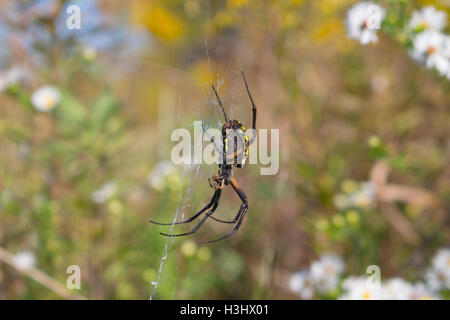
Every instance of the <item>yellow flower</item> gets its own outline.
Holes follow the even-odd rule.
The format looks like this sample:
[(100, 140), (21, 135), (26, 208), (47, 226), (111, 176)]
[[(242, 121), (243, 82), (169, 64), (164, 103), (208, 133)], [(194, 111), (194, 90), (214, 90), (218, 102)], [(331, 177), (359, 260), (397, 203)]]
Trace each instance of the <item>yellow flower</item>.
[(330, 16), (335, 15), (339, 12), (339, 10), (348, 5), (349, 4), (346, 4), (351, 2), (347, 0), (324, 0), (320, 1), (317, 1), (317, 4), (322, 14), (326, 16)]
[(317, 43), (322, 43), (328, 41), (332, 39), (339, 39), (339, 37), (344, 37), (345, 33), (343, 28), (342, 21), (338, 19), (331, 19), (325, 23), (319, 25), (319, 26), (315, 31), (313, 35), (314, 39)]
[(148, 282), (153, 281), (157, 278), (157, 272), (153, 269), (146, 269), (143, 274), (143, 279)]
[(197, 247), (195, 242), (191, 240), (188, 240), (182, 243), (181, 249), (182, 253), (187, 257), (190, 257), (194, 255), (197, 250)]
[(167, 41), (173, 42), (178, 40), (182, 37), (184, 26), (182, 21), (162, 6), (152, 1), (151, 2), (139, 0), (141, 1), (133, 1), (132, 6), (131, 13), (133, 21), (146, 27), (157, 37)]
[(415, 204), (407, 204), (405, 210), (407, 215), (412, 218), (417, 218), (422, 213), (424, 209), (423, 205)]
[(340, 227), (344, 226), (345, 222), (345, 219), (340, 215), (335, 215), (332, 220), (333, 224), (338, 227)]
[(371, 136), (368, 140), (368, 145), (373, 148), (380, 146), (380, 144), (381, 142), (379, 137), (375, 136)]
[(323, 218), (318, 220), (317, 220), (315, 224), (316, 228), (319, 230), (324, 231), (328, 228), (329, 224), (327, 220)]
[(248, 0), (228, 0), (227, 3), (227, 8), (232, 9), (236, 9), (242, 7), (248, 3)]
[(108, 208), (110, 212), (117, 215), (121, 213), (122, 213), (123, 209), (123, 205), (121, 201), (117, 199), (114, 199), (108, 204)]
[(298, 25), (299, 20), (297, 16), (294, 12), (290, 11), (287, 11), (283, 16), (282, 23), (284, 28), (287, 29), (295, 27), (297, 25)]
[(214, 20), (217, 27), (222, 28), (228, 27), (233, 25), (234, 23), (235, 25), (235, 15), (232, 13), (228, 11), (221, 11), (215, 16)]
[(211, 252), (209, 248), (205, 247), (201, 247), (198, 251), (198, 258), (203, 261), (208, 261), (211, 257)]
[(344, 182), (343, 180), (342, 187), (341, 185), (343, 191), (348, 194), (350, 194), (358, 190), (358, 185), (355, 181), (351, 180), (345, 180)]
[(351, 210), (346, 213), (346, 218), (349, 223), (354, 225), (358, 223), (359, 221), (359, 214), (355, 210)]
[[(218, 65), (213, 61), (209, 62), (205, 59), (200, 60), (191, 68), (190, 73), (195, 83), (199, 88), (203, 88), (210, 89), (209, 86), (210, 83), (217, 83), (219, 77), (225, 73), (224, 69), (219, 65)], [(222, 89), (227, 87), (225, 83), (220, 86), (219, 93), (220, 95), (220, 90), (224, 90)], [(214, 72), (210, 71), (213, 70)]]
[(184, 9), (188, 17), (194, 17), (198, 15), (201, 11), (201, 7), (199, 2), (196, 0), (187, 0), (184, 4)]

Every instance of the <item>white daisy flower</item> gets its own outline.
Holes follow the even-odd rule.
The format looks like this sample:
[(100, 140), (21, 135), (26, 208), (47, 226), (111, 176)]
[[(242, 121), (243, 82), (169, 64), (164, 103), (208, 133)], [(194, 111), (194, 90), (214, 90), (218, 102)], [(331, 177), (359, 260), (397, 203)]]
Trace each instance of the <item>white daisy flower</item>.
[(34, 253), (31, 251), (24, 251), (18, 253), (13, 256), (13, 261), (15, 266), (20, 269), (25, 270), (33, 268), (35, 266), (36, 260)]
[(401, 278), (395, 278), (388, 280), (384, 286), (385, 294), (386, 294), (385, 298), (392, 300), (407, 300), (412, 299), (413, 294), (415, 290), (414, 286), (410, 283)]
[(289, 286), (290, 290), (296, 293), (303, 299), (311, 299), (314, 295), (314, 289), (313, 282), (312, 280), (309, 272), (305, 270), (302, 270), (302, 271), (294, 273), (291, 277), (289, 281)]
[(116, 193), (117, 189), (117, 184), (114, 182), (109, 182), (100, 187), (100, 188), (93, 193), (91, 197), (94, 202), (99, 204), (104, 203), (112, 197)]
[(448, 288), (449, 286), (449, 279), (444, 272), (432, 268), (427, 270), (425, 274), (425, 278), (427, 285), (427, 286), (430, 290), (434, 292), (438, 292), (442, 289), (446, 287)]
[(440, 298), (434, 294), (422, 283), (418, 283), (413, 286), (413, 289), (410, 296), (411, 301), (412, 300), (437, 300)]
[(450, 275), (450, 249), (444, 248), (445, 249), (440, 249), (435, 255), (432, 260), (432, 264), (433, 268), (443, 271)]
[(0, 73), (0, 92), (1, 92), (7, 89), (11, 86), (20, 82), (26, 78), (28, 77), (28, 73), (25, 69), (17, 67), (13, 68), (9, 69), (11, 70), (4, 71)]
[(334, 202), (337, 208), (341, 209), (350, 208), (354, 207), (367, 208), (373, 205), (376, 199), (376, 187), (374, 183), (368, 181), (360, 184), (360, 188), (354, 191), (349, 194), (339, 194), (334, 198)]
[(344, 194), (337, 194), (333, 199), (334, 203), (337, 208), (342, 210), (343, 209), (347, 208), (349, 205), (348, 196)]
[(345, 264), (341, 258), (341, 257), (335, 254), (326, 254), (321, 256), (319, 260), (312, 263), (310, 269), (311, 277), (318, 290), (323, 293), (329, 292), (331, 290), (337, 287), (339, 281), (339, 277), (345, 269)]
[(368, 207), (372, 205), (374, 203), (376, 190), (375, 185), (371, 182), (365, 182), (361, 184), (361, 187), (359, 191), (354, 193), (355, 194), (350, 195), (349, 199), (349, 203), (353, 206), (358, 207)]
[(160, 161), (156, 166), (150, 174), (148, 175), (147, 180), (150, 186), (156, 190), (161, 191), (163, 190), (172, 183), (178, 185), (180, 181), (179, 173), (176, 166), (172, 162), (168, 161)]
[(447, 76), (450, 71), (449, 48), (450, 45), (448, 37), (441, 33), (436, 31), (424, 31), (416, 36), (413, 41), (413, 50), (409, 53), (416, 61), (424, 62), (427, 67), (428, 68), (437, 70), (439, 74)]
[(447, 20), (447, 16), (446, 12), (437, 10), (434, 6), (427, 6), (419, 10), (414, 12), (409, 22), (409, 28), (416, 32), (421, 32), (427, 30), (432, 30), (439, 31), (446, 27)]
[(438, 291), (442, 289), (450, 289), (450, 249), (440, 249), (435, 255), (432, 260), (432, 265), (430, 269), (426, 273), (425, 277), (429, 288), (434, 291)]
[(91, 61), (95, 60), (98, 54), (96, 49), (92, 47), (87, 47), (89, 46), (85, 47), (84, 47), (82, 51), (82, 55), (86, 60)]
[(364, 45), (377, 42), (378, 38), (376, 32), (381, 27), (381, 23), (385, 15), (385, 10), (372, 2), (369, 1), (365, 2), (361, 2), (353, 6), (347, 13), (346, 24), (348, 36), (357, 40)]
[(367, 279), (363, 277), (350, 277), (343, 281), (342, 286), (345, 292), (339, 299), (344, 300), (376, 300), (385, 299), (385, 294), (384, 289), (382, 286), (379, 288), (375, 288), (368, 286)]
[(61, 97), (60, 92), (55, 88), (51, 86), (43, 86), (34, 92), (31, 98), (32, 103), (37, 110), (44, 112), (48, 112), (54, 109), (60, 101)]

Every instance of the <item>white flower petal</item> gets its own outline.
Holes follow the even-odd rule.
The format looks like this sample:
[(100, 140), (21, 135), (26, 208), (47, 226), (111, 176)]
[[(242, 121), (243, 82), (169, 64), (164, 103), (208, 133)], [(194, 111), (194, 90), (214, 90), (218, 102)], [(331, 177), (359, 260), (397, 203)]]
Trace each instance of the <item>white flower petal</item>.
[(381, 27), (381, 23), (385, 15), (385, 10), (379, 6), (372, 2), (368, 1), (369, 2), (361, 2), (355, 5), (348, 11), (346, 21), (347, 32), (349, 37), (360, 41), (360, 43), (364, 45), (377, 42), (378, 38), (375, 32)]
[(422, 28), (425, 30), (432, 30), (439, 31), (445, 28), (447, 21), (447, 16), (446, 12), (442, 11), (436, 10), (436, 8), (432, 6), (426, 6), (420, 10), (413, 13), (411, 18), (409, 22), (409, 29), (416, 30)]
[(59, 102), (61, 98), (60, 92), (55, 88), (51, 86), (43, 86), (34, 92), (31, 98), (31, 102), (36, 109), (43, 112), (48, 112), (54, 109)]
[(35, 265), (36, 261), (34, 253), (30, 251), (24, 251), (18, 253), (14, 255), (13, 260), (15, 265), (19, 268), (25, 270), (33, 268)]

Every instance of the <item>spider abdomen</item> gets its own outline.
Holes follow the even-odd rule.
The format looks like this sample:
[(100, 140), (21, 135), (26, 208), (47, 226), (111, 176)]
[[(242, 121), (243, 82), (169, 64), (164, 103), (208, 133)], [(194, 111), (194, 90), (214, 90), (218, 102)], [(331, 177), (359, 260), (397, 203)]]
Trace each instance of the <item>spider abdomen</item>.
[(235, 165), (240, 168), (244, 165), (246, 160), (248, 156), (249, 138), (246, 134), (246, 129), (239, 121), (235, 120), (230, 120), (223, 125), (222, 132), (224, 151), (224, 157), (223, 162), (227, 164)]

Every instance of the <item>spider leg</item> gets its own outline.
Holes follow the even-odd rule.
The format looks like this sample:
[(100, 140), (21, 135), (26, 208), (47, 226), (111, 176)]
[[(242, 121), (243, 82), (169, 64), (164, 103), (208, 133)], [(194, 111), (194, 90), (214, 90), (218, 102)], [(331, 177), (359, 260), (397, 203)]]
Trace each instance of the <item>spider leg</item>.
[(246, 89), (252, 105), (252, 115), (253, 119), (252, 124), (252, 137), (251, 137), (249, 142), (247, 143), (250, 145), (255, 141), (256, 137), (256, 123), (257, 109), (251, 94), (247, 83), (246, 78), (243, 71), (241, 71)]
[(219, 148), (215, 142), (215, 140), (207, 134), (206, 129), (203, 124), (202, 122), (202, 127), (204, 134), (208, 135), (208, 137), (213, 144), (217, 152), (219, 152), (220, 155), (223, 151), (219, 149)]
[(216, 242), (227, 238), (231, 236), (238, 231), (245, 215), (248, 209), (248, 206), (244, 204), (243, 204), (240, 209), (236, 218), (240, 217), (237, 224), (236, 225), (232, 232), (220, 238), (213, 240), (208, 241), (204, 241), (200, 242), (200, 243), (204, 244)]
[(212, 198), (208, 204), (202, 209), (197, 213), (190, 218), (186, 220), (178, 222), (172, 223), (161, 223), (150, 220), (149, 222), (150, 222), (157, 225), (170, 225), (183, 224), (188, 223), (192, 221), (202, 214), (205, 211), (210, 208), (213, 204), (215, 205), (218, 201), (220, 199), (221, 189), (217, 189), (214, 194)]
[(236, 221), (236, 218), (232, 220), (223, 220), (216, 218), (212, 216), (210, 216), (210, 218), (218, 222), (229, 224), (233, 224), (236, 223), (237, 219)]
[(245, 76), (243, 71), (241, 71), (246, 89), (252, 105), (252, 117), (253, 115), (252, 128), (255, 129), (256, 129), (256, 119), (257, 111), (256, 104), (255, 104), (249, 89)]
[[(216, 218), (212, 216), (210, 216), (210, 218), (218, 222), (229, 224), (233, 224), (237, 222), (238, 221), (241, 214), (242, 207), (241, 205), (240, 211), (239, 209), (238, 213), (233, 220), (224, 220)], [(240, 196), (241, 200), (244, 198), (246, 199), (246, 197), (244, 193), (239, 189), (241, 193), (241, 194), (239, 192), (238, 195)], [(233, 180), (235, 181), (234, 177)], [(231, 175), (230, 178), (232, 178)], [(242, 194), (242, 197), (241, 195)]]
[(212, 208), (192, 230), (188, 232), (180, 234), (169, 234), (160, 232), (161, 235), (172, 237), (183, 236), (189, 235), (195, 233), (214, 212), (216, 209), (218, 205), (221, 192), (221, 189), (218, 189), (217, 192), (218, 196)]
[(230, 121), (229, 120), (229, 119), (226, 113), (225, 112), (224, 108), (218, 94), (214, 85), (211, 85), (216, 97), (221, 108), (223, 112), (225, 119), (226, 122)]
[(246, 214), (248, 210), (248, 203), (247, 198), (244, 192), (241, 190), (239, 185), (235, 179), (231, 176), (230, 175), (229, 180), (233, 188), (243, 202), (238, 212), (238, 213), (234, 219), (233, 222), (237, 222), (237, 223), (232, 232), (220, 238), (213, 240), (202, 242), (200, 243), (209, 243), (216, 242), (222, 240), (231, 236), (238, 231)]

